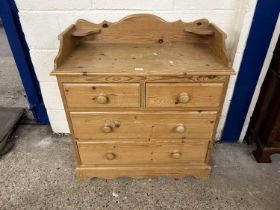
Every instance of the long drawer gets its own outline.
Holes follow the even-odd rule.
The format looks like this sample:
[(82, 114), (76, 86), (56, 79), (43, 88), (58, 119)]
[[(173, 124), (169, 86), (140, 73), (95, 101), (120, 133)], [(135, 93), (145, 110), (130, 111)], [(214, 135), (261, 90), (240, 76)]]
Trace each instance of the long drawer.
[(100, 107), (104, 108), (117, 107), (130, 107), (135, 108), (140, 107), (140, 84), (115, 84), (111, 83), (97, 84), (68, 83), (63, 84), (64, 91), (66, 98), (68, 108), (83, 108)]
[(71, 112), (70, 115), (73, 127), (75, 138), (80, 140), (103, 139), (128, 139), (143, 138), (188, 139), (211, 139), (212, 137), (215, 119), (217, 114), (215, 111), (199, 112), (177, 112), (172, 112), (98, 112)]
[(170, 108), (174, 109), (183, 108), (212, 108), (219, 107), (223, 91), (223, 83), (163, 83), (146, 83), (146, 108)]
[(209, 141), (202, 142), (174, 143), (156, 142), (158, 143), (107, 143), (85, 142), (77, 142), (82, 165), (109, 165), (116, 164), (120, 165), (125, 164), (152, 164), (187, 163), (204, 163), (207, 153)]

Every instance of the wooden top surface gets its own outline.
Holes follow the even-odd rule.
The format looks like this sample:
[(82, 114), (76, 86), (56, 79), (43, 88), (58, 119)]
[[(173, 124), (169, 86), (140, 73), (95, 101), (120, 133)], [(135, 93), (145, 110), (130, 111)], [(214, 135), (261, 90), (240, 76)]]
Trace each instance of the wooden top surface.
[(215, 56), (207, 44), (196, 43), (190, 44), (183, 43), (175, 44), (171, 43), (165, 44), (100, 44), (93, 43), (81, 45), (74, 51), (70, 54), (68, 58), (54, 73), (78, 73), (87, 72), (88, 74), (107, 73), (111, 74), (114, 73), (159, 74), (232, 74), (233, 72), (231, 68), (225, 65), (219, 57)]
[(112, 23), (105, 21), (99, 24), (95, 24), (84, 20), (78, 20), (75, 25), (72, 25), (59, 36), (60, 44), (60, 49), (55, 61), (55, 68), (52, 74), (57, 75), (106, 74), (134, 74), (165, 75), (176, 74), (182, 75), (186, 74), (193, 75), (224, 75), (233, 74), (230, 60), (226, 52), (225, 45), (226, 34), (215, 25), (204, 19), (198, 20), (188, 23), (182, 21), (168, 22), (154, 15), (141, 14), (126, 17), (118, 22)]

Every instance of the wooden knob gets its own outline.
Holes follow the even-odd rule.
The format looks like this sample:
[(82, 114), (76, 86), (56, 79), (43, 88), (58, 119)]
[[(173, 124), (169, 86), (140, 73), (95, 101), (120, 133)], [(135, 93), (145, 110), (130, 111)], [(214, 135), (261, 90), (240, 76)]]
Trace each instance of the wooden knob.
[(180, 124), (176, 126), (175, 129), (177, 133), (184, 133), (185, 131), (185, 126), (181, 124)]
[(108, 103), (109, 99), (107, 95), (102, 93), (100, 94), (96, 97), (97, 102), (100, 104), (104, 104)]
[(178, 97), (178, 99), (179, 103), (186, 104), (189, 100), (190, 98), (188, 93), (182, 92), (184, 93), (180, 93)]
[(104, 125), (102, 129), (104, 133), (111, 133), (113, 131), (113, 127), (109, 125)]
[(116, 154), (114, 153), (106, 153), (106, 159), (109, 160), (114, 160), (116, 158)]
[(179, 159), (181, 157), (181, 153), (179, 152), (173, 152), (172, 154), (171, 152), (171, 157), (175, 159)]

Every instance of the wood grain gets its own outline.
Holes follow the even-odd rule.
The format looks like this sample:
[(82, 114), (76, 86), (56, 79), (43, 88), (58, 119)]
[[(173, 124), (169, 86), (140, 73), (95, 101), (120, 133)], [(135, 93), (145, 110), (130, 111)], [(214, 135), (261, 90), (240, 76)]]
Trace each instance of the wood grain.
[(201, 42), (201, 38), (188, 34), (184, 34), (184, 27), (191, 24), (196, 24), (194, 23), (185, 23), (182, 21), (168, 22), (156, 16), (148, 14), (137, 14), (126, 17), (115, 23), (105, 21), (100, 24), (94, 24), (85, 20), (78, 20), (75, 25), (76, 25), (76, 30), (82, 30), (101, 29), (101, 33), (98, 35), (93, 37), (87, 40), (88, 42), (99, 43), (157, 43), (161, 38), (165, 42), (197, 42)]
[(201, 72), (212, 74), (217, 74), (220, 72), (229, 74), (233, 73), (231, 68), (224, 64), (223, 60), (213, 54), (212, 50), (208, 45), (203, 43), (187, 44), (179, 44), (175, 43), (167, 44), (90, 44), (79, 45), (75, 50), (61, 66), (58, 71), (54, 71), (53, 74), (56, 74), (61, 71), (68, 74), (87, 73), (85, 74), (102, 73), (128, 74), (151, 75), (182, 74), (180, 75), (197, 74), (201, 75)]
[[(70, 83), (63, 83), (63, 87), (65, 94), (68, 108), (81, 107), (85, 108), (88, 107), (100, 107), (104, 108), (117, 107), (140, 107), (140, 84), (119, 84), (121, 83), (115, 84), (98, 84), (92, 83), (88, 84)], [(108, 98), (108, 102), (104, 104), (98, 103), (98, 96), (102, 94)]]
[(79, 38), (83, 38), (88, 36), (93, 35), (97, 33), (99, 33), (102, 31), (99, 29), (92, 29), (88, 30), (76, 30), (71, 33), (72, 36)]
[(209, 21), (206, 19), (199, 19), (201, 20), (197, 20), (192, 23), (186, 24), (185, 28), (184, 29), (185, 32), (195, 34), (193, 35), (204, 36), (210, 36), (214, 35), (214, 31), (211, 28)]
[[(152, 65), (158, 69), (162, 68), (163, 71), (182, 71), (191, 72), (200, 68), (216, 70), (226, 70), (232, 74), (232, 69), (228, 67), (232, 65), (225, 49), (225, 41), (226, 37), (225, 33), (214, 24), (210, 24), (208, 20), (204, 19), (188, 23), (180, 21), (172, 22), (167, 22), (156, 16), (144, 14), (129, 16), (115, 23), (110, 23), (106, 21), (100, 24), (94, 24), (84, 20), (79, 20), (59, 36), (61, 43), (60, 50), (55, 62), (54, 75), (59, 74), (60, 70), (72, 74), (75, 68), (78, 72), (107, 71), (129, 72), (133, 70), (131, 62), (135, 64), (137, 68), (143, 68), (147, 71), (153, 71), (149, 62), (150, 59), (154, 60)], [(213, 35), (209, 36), (199, 36), (196, 34), (184, 32), (187, 30), (206, 31), (213, 31)], [(86, 38), (79, 41), (72, 34), (82, 36), (86, 36)], [(188, 63), (188, 69), (184, 69), (186, 58), (191, 62)], [(157, 63), (158, 59), (167, 61), (168, 62)], [(173, 65), (168, 65), (169, 61), (173, 61)], [(200, 67), (195, 70), (189, 67)], [(127, 59), (124, 63), (122, 59)], [(107, 64), (106, 69), (103, 65)], [(91, 33), (92, 31), (100, 33)], [(102, 65), (98, 65), (101, 61)], [(123, 65), (124, 68), (119, 68)], [(132, 59), (134, 61), (128, 62)], [(194, 61), (199, 60), (199, 62)]]
[[(208, 148), (208, 141), (196, 142), (188, 141), (188, 143), (169, 143), (159, 141), (152, 143), (141, 143), (137, 142), (127, 143), (110, 143), (82, 142), (78, 142), (78, 146), (82, 165), (111, 165), (118, 164), (116, 165), (137, 164), (151, 164), (192, 163), (204, 163)], [(109, 161), (105, 156), (109, 153), (115, 155), (115, 159)], [(173, 153), (179, 153), (180, 157), (175, 159), (172, 156)]]
[(55, 59), (54, 62), (54, 68), (57, 68), (63, 64), (69, 57), (70, 53), (76, 49), (77, 44), (73, 41), (72, 37), (72, 33), (75, 29), (75, 27), (74, 25), (70, 25), (67, 29), (58, 36), (58, 38), (60, 42), (60, 46), (58, 54)]
[(205, 164), (195, 165), (189, 165), (185, 164), (179, 165), (170, 164), (166, 164), (162, 166), (155, 165), (153, 166), (142, 165), (112, 166), (100, 166), (96, 167), (92, 166), (81, 166), (77, 167), (76, 172), (76, 177), (81, 180), (89, 180), (94, 177), (110, 179), (114, 179), (120, 177), (131, 177), (137, 179), (150, 178), (154, 178), (160, 176), (166, 176), (176, 178), (182, 178), (188, 176), (192, 176), (198, 179), (206, 179), (210, 176), (211, 167)]
[(172, 74), (168, 75), (139, 75), (133, 74), (129, 75), (113, 74), (108, 75), (104, 74), (84, 75), (78, 75), (80, 74), (70, 76), (67, 74), (60, 74), (62, 75), (58, 75), (63, 83), (75, 82), (78, 83), (88, 83), (92, 82), (99, 83), (124, 83), (147, 82), (185, 82), (190, 83), (203, 82), (207, 83), (224, 82), (227, 80), (228, 76), (222, 75), (180, 75), (176, 74), (176, 75)]
[[(65, 94), (63, 88), (63, 84), (60, 79), (59, 76), (57, 79), (60, 92), (63, 103), (63, 106), (65, 110), (67, 110), (67, 104)], [(74, 135), (71, 135), (72, 142), (74, 148), (76, 160), (77, 160), (77, 165), (79, 165), (81, 164), (80, 157), (78, 150), (77, 143), (75, 138)], [(66, 118), (67, 120), (70, 132), (72, 134), (74, 133), (73, 128), (72, 122), (70, 117), (70, 113), (66, 111)]]
[(220, 58), (224, 63), (225, 65), (230, 66), (232, 65), (232, 63), (228, 55), (227, 56), (225, 40), (227, 36), (224, 32), (213, 23), (211, 25), (212, 30), (213, 30), (215, 35), (210, 37), (209, 44), (210, 47), (216, 56)]
[[(202, 107), (206, 108), (211, 107), (219, 107), (220, 103), (220, 99), (222, 95), (223, 91), (223, 83), (210, 83), (212, 84), (202, 83), (189, 84), (183, 83), (147, 83), (146, 88), (146, 105), (149, 109), (149, 107), (158, 107), (156, 108), (167, 107), (173, 109), (184, 107)], [(189, 101), (186, 103), (180, 103), (178, 99), (180, 93), (187, 93), (189, 96)]]
[[(80, 113), (78, 112), (70, 113), (72, 123), (73, 123), (74, 134), (77, 139), (82, 140), (103, 139), (107, 139), (146, 138), (187, 139), (186, 140), (195, 138), (202, 139), (208, 139), (212, 137), (213, 129), (214, 123), (215, 125), (216, 112), (180, 112), (176, 113), (172, 112), (153, 112), (149, 113), (145, 112), (127, 112), (88, 112)], [(177, 125), (181, 125), (185, 126), (185, 132), (179, 133), (175, 130)], [(112, 127), (112, 133), (104, 133), (102, 129), (106, 125)]]
[(187, 23), (182, 21), (168, 22), (156, 16), (144, 14), (140, 14), (127, 17), (115, 23), (104, 21), (99, 24), (94, 24), (84, 20), (79, 20), (68, 28), (59, 36), (60, 48), (55, 61), (54, 69), (51, 74), (57, 76), (60, 90), (72, 138), (77, 160), (76, 177), (83, 180), (97, 177), (110, 179), (125, 176), (136, 178), (152, 178), (158, 176), (168, 176), (178, 178), (186, 176), (194, 176), (198, 178), (207, 178), (210, 174), (211, 151), (230, 75), (234, 74), (225, 46), (226, 34), (214, 24), (206, 19), (202, 19)]

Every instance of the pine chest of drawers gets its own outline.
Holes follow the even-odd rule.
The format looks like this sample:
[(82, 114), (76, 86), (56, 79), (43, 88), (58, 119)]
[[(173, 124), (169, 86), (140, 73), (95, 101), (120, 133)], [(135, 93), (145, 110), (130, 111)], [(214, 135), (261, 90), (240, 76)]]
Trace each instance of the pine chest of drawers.
[(132, 15), (116, 23), (104, 22), (100, 24), (94, 24), (83, 20), (79, 20), (60, 35), (60, 49), (55, 61), (55, 68), (51, 75), (56, 75), (61, 93), (76, 153), (77, 161), (76, 176), (81, 179), (89, 179), (93, 177), (112, 178), (127, 176), (135, 178), (148, 178), (158, 176), (169, 176), (178, 178), (186, 176), (194, 176), (200, 178), (207, 178), (210, 173), (210, 155), (214, 137), (226, 90), (229, 77), (233, 73), (225, 48), (225, 34), (213, 24), (204, 19), (188, 23), (180, 21), (174, 22), (166, 22), (158, 17), (151, 15)]

